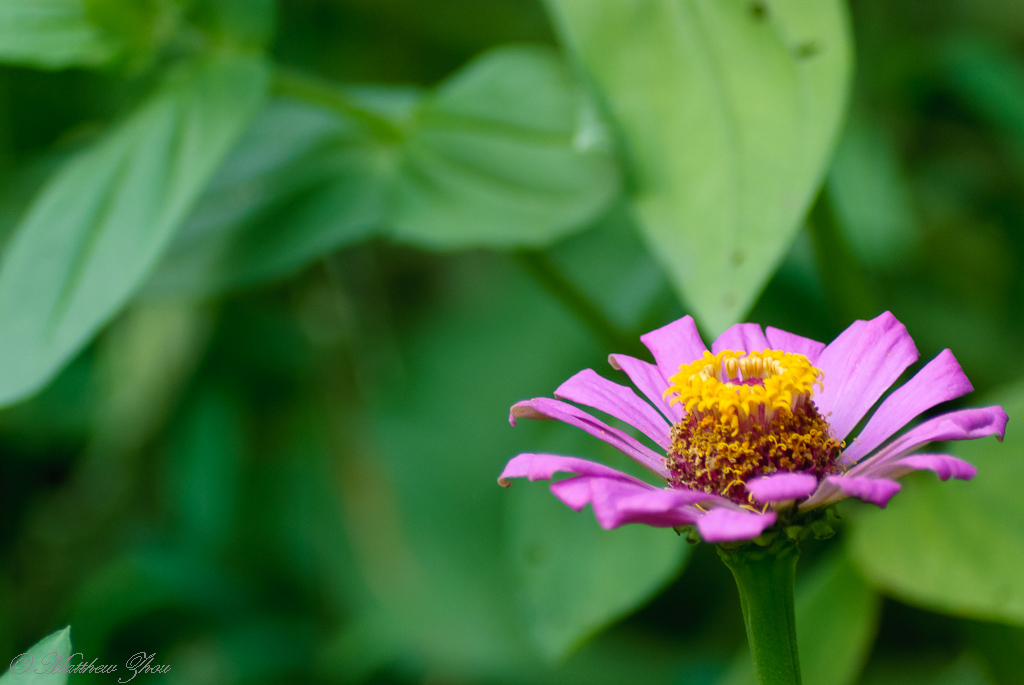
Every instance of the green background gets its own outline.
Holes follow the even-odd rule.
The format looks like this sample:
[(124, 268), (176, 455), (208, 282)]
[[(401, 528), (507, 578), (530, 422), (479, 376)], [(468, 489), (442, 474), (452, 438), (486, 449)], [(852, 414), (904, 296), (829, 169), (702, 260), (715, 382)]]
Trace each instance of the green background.
[[(948, 448), (980, 469), (970, 484), (913, 474), (886, 510), (844, 501), (838, 536), (805, 544), (798, 572), (797, 615), (805, 684), (1019, 683), (1024, 666), (1024, 446), (1015, 426), (1024, 404), (1024, 119), (1024, 6), (1010, 0), (549, 0), (0, 0), (0, 664), (49, 635), (36, 653), (70, 642), (90, 660), (121, 665), (140, 650), (172, 668), (136, 682), (209, 684), (288, 683), (753, 683), (736, 588), (711, 547), (638, 525), (611, 531), (559, 504), (541, 483), (498, 488), (496, 478), (507, 459), (527, 450), (574, 454), (628, 470), (629, 460), (592, 438), (556, 422), (507, 424), (510, 404), (543, 395), (586, 366), (616, 380), (607, 353), (645, 354), (638, 335), (689, 312), (709, 341), (733, 321), (748, 320), (828, 341), (855, 320), (890, 310), (907, 325), (925, 361), (951, 347), (977, 390), (956, 406), (1001, 403), (1011, 418), (1007, 436)], [(115, 682), (111, 675), (72, 675), (71, 682)], [(37, 682), (8, 673), (2, 685)]]

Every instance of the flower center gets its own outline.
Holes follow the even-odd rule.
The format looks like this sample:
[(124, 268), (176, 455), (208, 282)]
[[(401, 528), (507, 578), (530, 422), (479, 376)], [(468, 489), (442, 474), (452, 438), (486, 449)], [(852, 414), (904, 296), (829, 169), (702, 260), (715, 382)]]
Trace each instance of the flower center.
[(805, 356), (776, 350), (749, 352), (727, 350), (714, 355), (709, 352), (671, 377), (666, 396), (684, 405), (687, 414), (672, 428), (672, 445), (665, 459), (673, 484), (722, 495), (744, 504), (754, 504), (744, 487), (746, 480), (778, 471), (801, 471), (811, 473), (819, 478), (839, 471), (836, 461), (845, 444), (832, 438), (830, 428), (811, 400), (815, 386), (822, 388), (823, 375)]

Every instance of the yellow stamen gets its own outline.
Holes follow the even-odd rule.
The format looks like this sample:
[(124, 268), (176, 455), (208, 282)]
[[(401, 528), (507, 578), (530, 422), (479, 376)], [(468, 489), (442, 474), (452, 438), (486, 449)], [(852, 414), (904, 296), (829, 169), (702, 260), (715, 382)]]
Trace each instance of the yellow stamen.
[(670, 385), (664, 396), (671, 397), (670, 403), (681, 403), (689, 414), (696, 412), (706, 415), (714, 415), (722, 423), (738, 431), (742, 422), (754, 417), (768, 421), (779, 411), (792, 411), (813, 396), (815, 386), (822, 388), (823, 374), (803, 355), (776, 350), (755, 351), (751, 352), (726, 350), (714, 355), (708, 351), (699, 359), (688, 365), (682, 365), (678, 373), (669, 379)]

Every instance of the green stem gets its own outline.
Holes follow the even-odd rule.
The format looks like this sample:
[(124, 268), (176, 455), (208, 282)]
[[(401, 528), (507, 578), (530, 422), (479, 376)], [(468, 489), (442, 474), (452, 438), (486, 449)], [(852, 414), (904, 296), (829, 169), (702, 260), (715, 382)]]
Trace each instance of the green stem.
[(735, 549), (718, 548), (720, 556), (732, 572), (738, 587), (748, 640), (759, 685), (800, 685), (801, 681), (795, 626), (794, 597), (793, 591), (796, 565), (799, 554), (796, 544), (786, 544), (779, 548), (768, 549), (750, 545)]
[(625, 352), (632, 352), (636, 343), (621, 333), (616, 325), (578, 288), (573, 284), (543, 252), (536, 250), (519, 250), (514, 254), (521, 265), (550, 293), (579, 318), (581, 322), (611, 350)]
[(403, 131), (392, 121), (355, 100), (339, 86), (329, 81), (284, 68), (277, 68), (274, 73), (273, 89), (276, 94), (297, 99), (334, 110), (347, 117), (364, 124), (377, 136), (386, 140), (397, 141), (403, 138)]

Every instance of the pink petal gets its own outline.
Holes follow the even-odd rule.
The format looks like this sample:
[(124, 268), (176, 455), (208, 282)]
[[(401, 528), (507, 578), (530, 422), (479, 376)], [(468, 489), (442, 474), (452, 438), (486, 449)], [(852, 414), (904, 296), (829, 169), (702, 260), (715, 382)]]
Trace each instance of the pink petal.
[(592, 501), (593, 497), (591, 484), (595, 477), (578, 476), (556, 482), (551, 484), (550, 489), (552, 493), (566, 505), (577, 512), (581, 510)]
[(910, 421), (923, 412), (939, 404), (962, 396), (972, 391), (972, 386), (951, 351), (947, 349), (943, 351), (902, 386), (893, 392), (878, 408), (854, 442), (843, 453), (844, 461), (853, 462), (868, 454)]
[(660, 410), (671, 423), (679, 422), (683, 415), (683, 408), (679, 403), (670, 405), (663, 395), (669, 384), (657, 366), (649, 363), (626, 355), (613, 354), (609, 356), (609, 361), (613, 368), (623, 371), (652, 404)]
[(617, 479), (651, 489), (656, 488), (634, 477), (602, 464), (574, 457), (540, 453), (523, 453), (510, 460), (497, 480), (502, 487), (510, 486), (510, 478), (527, 478), (532, 481), (549, 479), (556, 473), (569, 473), (587, 476), (594, 476)]
[(924, 422), (899, 437), (875, 454), (857, 464), (849, 473), (855, 476), (866, 476), (873, 475), (889, 461), (902, 457), (930, 442), (973, 439), (995, 435), (1001, 441), (1005, 433), (1007, 418), (1005, 411), (999, 405), (993, 407), (964, 409), (940, 415)]
[(883, 394), (918, 356), (917, 350), (905, 327), (888, 311), (869, 321), (856, 321), (824, 349), (816, 364), (824, 373), (824, 390), (815, 396), (814, 401), (822, 414), (827, 416), (835, 437), (840, 440), (844, 439)]
[(721, 542), (747, 540), (759, 536), (764, 530), (775, 522), (776, 516), (775, 512), (758, 513), (721, 507), (717, 507), (712, 509), (698, 519), (696, 525), (702, 539), (708, 542)]
[(711, 352), (715, 355), (724, 350), (743, 351), (749, 352), (754, 351), (762, 351), (769, 348), (769, 344), (760, 326), (752, 323), (740, 323), (730, 327), (717, 338), (712, 345)]
[(818, 485), (818, 480), (814, 475), (800, 472), (779, 472), (751, 480), (745, 483), (746, 490), (761, 503), (768, 503), (799, 499), (806, 497), (813, 493)]
[(615, 417), (638, 429), (666, 450), (671, 446), (669, 427), (664, 419), (651, 405), (640, 399), (632, 389), (615, 383), (604, 378), (591, 369), (586, 369), (574, 375), (560, 386), (554, 393), (555, 397), (591, 407)]
[(622, 431), (610, 426), (572, 405), (549, 398), (536, 398), (517, 403), (511, 407), (509, 421), (514, 427), (517, 418), (546, 419), (559, 420), (579, 428), (613, 446), (644, 467), (664, 480), (668, 479), (668, 471), (665, 466), (663, 457)]
[(977, 468), (971, 464), (953, 456), (944, 454), (915, 454), (887, 462), (879, 471), (878, 475), (886, 477), (897, 477), (915, 470), (930, 470), (937, 474), (941, 480), (946, 481), (951, 477), (960, 480), (972, 480), (977, 473)]
[(847, 495), (856, 497), (874, 504), (884, 509), (888, 502), (901, 488), (901, 484), (896, 481), (887, 478), (859, 477), (842, 475), (826, 477), (826, 481), (840, 490)]
[(526, 477), (532, 480), (550, 479), (557, 472), (579, 474), (551, 484), (550, 489), (555, 496), (572, 509), (580, 512), (588, 503), (593, 506), (595, 517), (603, 528), (609, 529), (630, 523), (640, 523), (660, 527), (670, 527), (694, 524), (703, 513), (694, 504), (734, 506), (729, 500), (719, 496), (682, 488), (658, 488), (602, 464), (567, 456), (525, 453), (510, 460), (498, 481), (507, 488), (510, 478)]
[(772, 327), (766, 327), (766, 336), (771, 349), (780, 349), (787, 352), (805, 355), (811, 363), (815, 365), (826, 345), (823, 343)]
[(691, 316), (687, 315), (665, 326), (645, 334), (640, 337), (645, 346), (651, 351), (664, 378), (672, 377), (682, 364), (688, 364), (702, 356), (706, 348)]
[(694, 523), (701, 513), (692, 503), (713, 498), (702, 493), (679, 489), (642, 488), (634, 484), (614, 479), (580, 476), (551, 484), (553, 494), (569, 506), (578, 511), (588, 503), (592, 505), (595, 517), (603, 528), (610, 529), (631, 523), (639, 523), (659, 527), (672, 527)]

